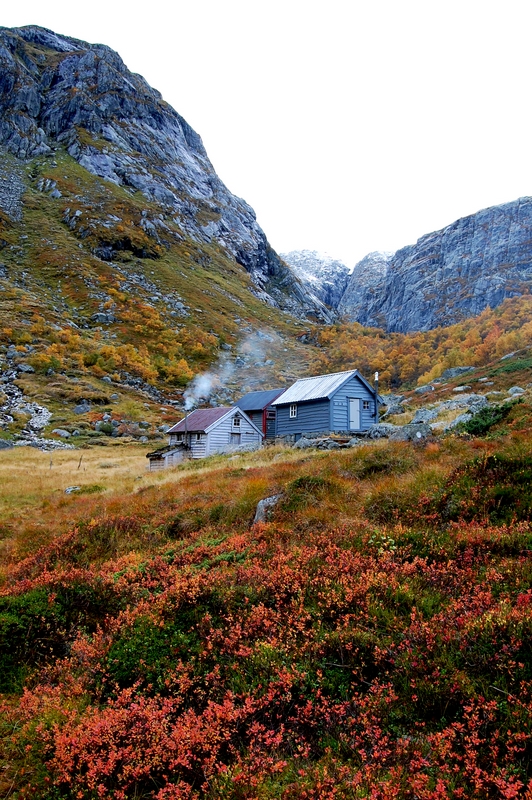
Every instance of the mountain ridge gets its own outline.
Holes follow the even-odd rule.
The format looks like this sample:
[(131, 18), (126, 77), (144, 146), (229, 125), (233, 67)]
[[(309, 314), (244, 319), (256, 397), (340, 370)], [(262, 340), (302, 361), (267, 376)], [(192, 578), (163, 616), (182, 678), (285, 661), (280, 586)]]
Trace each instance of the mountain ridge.
[[(523, 197), (508, 203), (490, 207), (459, 219), (439, 230), (425, 234), (415, 244), (406, 246), (393, 253), (374, 252), (367, 255), (354, 266), (339, 296), (329, 296), (327, 301), (342, 319), (388, 331), (404, 333), (429, 330), (441, 326), (448, 326), (479, 314), (487, 308), (499, 306), (504, 299), (528, 293), (532, 284), (532, 197)], [(307, 251), (296, 251), (284, 256), (310, 288), (320, 296), (316, 283), (316, 277), (322, 269), (327, 283), (342, 287), (345, 273), (341, 261), (335, 271), (327, 268), (327, 261), (316, 256), (313, 269), (309, 274)]]
[[(148, 219), (144, 225), (145, 232), (156, 240), (161, 238), (161, 229), (175, 237), (189, 236), (198, 242), (217, 243), (250, 274), (257, 297), (297, 316), (315, 315), (318, 319), (329, 320), (328, 312), (315, 298), (306, 295), (299, 282), (274, 252), (257, 222), (253, 209), (243, 200), (232, 195), (215, 173), (199, 135), (141, 76), (129, 72), (118, 54), (105, 45), (93, 45), (34, 25), (15, 29), (0, 28), (0, 143), (17, 158), (53, 157), (56, 147), (62, 147), (83, 167), (97, 177), (142, 194), (172, 216), (174, 225), (169, 228)], [(112, 257), (112, 250), (103, 254)]]

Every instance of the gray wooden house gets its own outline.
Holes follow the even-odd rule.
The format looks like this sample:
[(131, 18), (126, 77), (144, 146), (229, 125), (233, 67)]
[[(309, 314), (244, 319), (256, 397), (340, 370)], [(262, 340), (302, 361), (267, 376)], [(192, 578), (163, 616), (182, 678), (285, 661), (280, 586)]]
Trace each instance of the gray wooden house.
[(342, 372), (301, 379), (297, 381), (272, 403), (276, 410), (276, 435), (293, 437), (296, 441), (305, 433), (336, 433), (353, 434), (367, 430), (378, 420), (378, 407), (383, 401), (366, 379), (356, 370)]
[(221, 407), (217, 408), (199, 409), (192, 412), (168, 431), (170, 439), (168, 444), (189, 451), (191, 458), (201, 458), (215, 453), (226, 452), (239, 448), (255, 448), (261, 445), (263, 437), (262, 431), (237, 407)]
[(243, 411), (262, 432), (266, 440), (273, 440), (276, 435), (276, 409), (272, 404), (274, 400), (280, 396), (285, 390), (283, 387), (276, 389), (251, 392), (245, 395), (234, 404)]

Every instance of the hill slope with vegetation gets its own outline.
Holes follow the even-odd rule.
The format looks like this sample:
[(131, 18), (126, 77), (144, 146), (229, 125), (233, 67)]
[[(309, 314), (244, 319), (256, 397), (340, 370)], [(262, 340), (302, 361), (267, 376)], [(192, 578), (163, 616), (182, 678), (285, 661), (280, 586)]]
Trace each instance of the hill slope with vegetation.
[(194, 378), (209, 372), (210, 395), (197, 400), (226, 405), (247, 391), (287, 385), (302, 376), (355, 367), (368, 376), (378, 369), (383, 390), (401, 390), (437, 378), (446, 368), (458, 365), (483, 366), (509, 352), (532, 345), (530, 295), (507, 299), (501, 306), (453, 326), (414, 334), (390, 333), (356, 324), (331, 324), (331, 313), (309, 293), (269, 246), (248, 205), (231, 194), (216, 176), (197, 133), (139, 76), (132, 75), (114, 51), (32, 26), (14, 30), (1, 28), (0, 143), (0, 441), (83, 445), (98, 442), (163, 439), (163, 427), (181, 416), (184, 390), (194, 391)]
[[(526, 798), (531, 789), (532, 633), (531, 408), (527, 392), (502, 415), (477, 430), (482, 436), (460, 433), (415, 443), (382, 441), (326, 452), (271, 447), (260, 453), (210, 459), (147, 476), (136, 461), (112, 477), (94, 450), (86, 474), (74, 454), (58, 454), (51, 470), (45, 453), (33, 468), (41, 484), (30, 499), (19, 493), (27, 522), (3, 549), (3, 584), (0, 596), (2, 787), (6, 797), (75, 798), (392, 798)], [(89, 481), (83, 494), (65, 495), (61, 487), (75, 475)], [(266, 522), (253, 523), (258, 501), (277, 497)], [(12, 477), (25, 456), (20, 450), (7, 453)]]

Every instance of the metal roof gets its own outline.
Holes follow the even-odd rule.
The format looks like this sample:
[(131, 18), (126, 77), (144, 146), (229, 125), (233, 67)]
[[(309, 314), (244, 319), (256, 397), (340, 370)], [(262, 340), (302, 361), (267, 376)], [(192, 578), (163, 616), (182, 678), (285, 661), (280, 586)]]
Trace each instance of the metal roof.
[(284, 392), (284, 388), (279, 388), (277, 389), (251, 392), (245, 395), (234, 404), (243, 411), (262, 410), (272, 404), (272, 402)]
[(360, 378), (365, 385), (369, 386), (356, 369), (347, 371), (300, 379), (296, 382), (271, 404), (274, 406), (291, 403), (328, 398), (344, 383), (351, 377), (355, 375)]
[(231, 417), (239, 413), (246, 421), (250, 425), (263, 437), (263, 433), (249, 418), (241, 408), (234, 406), (232, 407), (225, 407), (198, 409), (192, 412), (167, 431), (168, 434), (185, 433), (206, 433), (226, 416)]
[(190, 433), (194, 432), (205, 432), (213, 424), (229, 413), (233, 409), (226, 407), (221, 407), (217, 408), (198, 409), (188, 414), (185, 426), (185, 417), (166, 432), (169, 433), (185, 433), (185, 430)]

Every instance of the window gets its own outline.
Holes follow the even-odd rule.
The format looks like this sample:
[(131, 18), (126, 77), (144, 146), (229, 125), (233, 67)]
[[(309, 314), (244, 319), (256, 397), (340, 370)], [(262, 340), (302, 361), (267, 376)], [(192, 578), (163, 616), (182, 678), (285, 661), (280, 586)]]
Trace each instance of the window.
[(368, 400), (364, 400), (363, 403), (363, 410), (370, 410), (370, 401)]
[(196, 433), (196, 441), (201, 441), (202, 437), (202, 434), (200, 433)]
[(238, 416), (235, 416), (233, 419), (233, 428), (240, 428), (241, 420), (242, 419)]
[(293, 419), (297, 417), (297, 404), (291, 404), (289, 408), (289, 419)]

